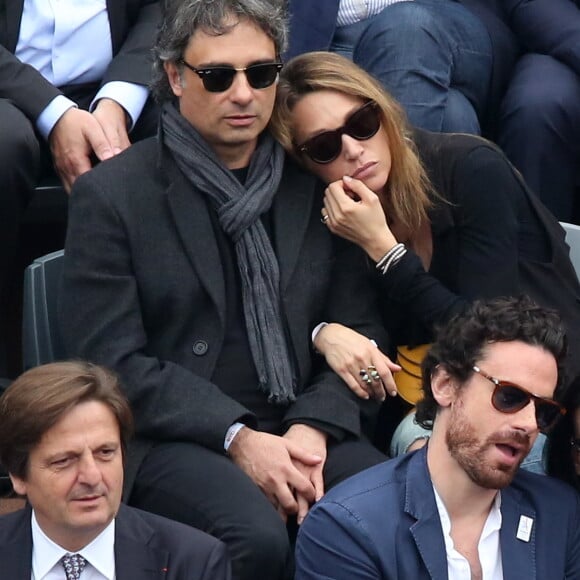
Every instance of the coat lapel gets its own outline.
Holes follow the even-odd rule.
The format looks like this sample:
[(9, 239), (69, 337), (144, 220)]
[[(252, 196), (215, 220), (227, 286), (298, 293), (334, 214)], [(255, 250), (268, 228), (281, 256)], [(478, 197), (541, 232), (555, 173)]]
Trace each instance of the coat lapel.
[(4, 46), (9, 52), (14, 53), (16, 49), (23, 9), (24, 0), (2, 0), (0, 3), (0, 44)]
[(0, 577), (12, 580), (30, 580), (31, 576), (32, 562), (32, 543), (31, 520), (31, 511), (29, 507), (14, 513), (3, 517), (0, 521)]
[(274, 231), (274, 247), (280, 267), (281, 275), (281, 291), (284, 292), (294, 272), (308, 226), (311, 219), (312, 207), (315, 197), (316, 179), (295, 164), (287, 155), (280, 185), (274, 201), (273, 209)]
[(121, 580), (141, 579), (146, 580), (161, 580), (167, 578), (169, 562), (169, 552), (155, 546), (153, 540), (155, 532), (151, 526), (136, 513), (122, 505), (115, 520), (115, 557), (116, 579)]
[(125, 1), (121, 0), (107, 0), (106, 4), (111, 34), (111, 39), (113, 54), (118, 54), (123, 37), (123, 33), (126, 29), (125, 16), (124, 12), (125, 8)]
[(426, 447), (418, 452), (411, 458), (407, 474), (405, 512), (416, 519), (416, 523), (411, 526), (410, 530), (429, 576), (434, 580), (447, 580), (448, 575), (446, 551), (441, 524), (431, 481), (427, 468)]
[[(532, 506), (526, 502), (520, 491), (511, 486), (501, 490), (501, 506), (502, 522), (500, 534), (503, 574), (504, 580), (518, 580), (522, 578), (532, 580), (536, 579), (536, 531), (535, 527), (536, 521), (536, 513)], [(519, 531), (523, 516), (531, 519), (532, 524), (529, 541), (525, 541), (527, 535)]]
[(170, 178), (170, 183), (166, 193), (169, 206), (179, 235), (183, 243), (183, 247), (198, 277), (215, 304), (222, 323), (225, 324), (226, 298), (222, 263), (207, 204), (203, 196), (193, 190), (191, 186), (170, 157), (166, 154), (161, 162)]

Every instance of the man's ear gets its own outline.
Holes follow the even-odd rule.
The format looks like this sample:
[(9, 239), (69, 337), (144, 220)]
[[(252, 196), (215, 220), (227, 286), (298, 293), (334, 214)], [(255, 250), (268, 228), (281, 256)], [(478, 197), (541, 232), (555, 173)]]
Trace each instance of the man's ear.
[(18, 477), (10, 473), (9, 472), (9, 476), (13, 486), (14, 490), (18, 495), (23, 496), (27, 496), (27, 486), (25, 480)]
[(456, 397), (456, 381), (442, 365), (438, 365), (432, 374), (431, 379), (431, 388), (434, 398), (442, 408), (451, 406)]
[(181, 75), (180, 71), (178, 67), (174, 62), (166, 61), (163, 66), (167, 75), (168, 81), (173, 92), (176, 97), (181, 97), (182, 93), (182, 82)]

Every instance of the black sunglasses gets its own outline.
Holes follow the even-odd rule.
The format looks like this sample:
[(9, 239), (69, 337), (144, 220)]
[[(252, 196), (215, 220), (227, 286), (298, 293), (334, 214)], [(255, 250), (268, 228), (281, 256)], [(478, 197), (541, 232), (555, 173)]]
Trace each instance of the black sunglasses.
[(345, 134), (357, 140), (362, 141), (372, 138), (378, 131), (381, 125), (381, 119), (379, 107), (374, 101), (370, 101), (352, 113), (346, 120), (343, 126), (336, 129), (323, 132), (310, 138), (301, 145), (295, 146), (298, 151), (305, 154), (314, 162), (320, 164), (328, 164), (338, 158), (342, 149), (342, 135)]
[(512, 414), (517, 412), (526, 407), (532, 399), (535, 405), (535, 412), (536, 420), (539, 430), (543, 433), (550, 431), (554, 426), (560, 417), (566, 413), (566, 409), (553, 399), (538, 396), (513, 383), (497, 379), (488, 375), (477, 366), (472, 366), (473, 370), (491, 382), (495, 385), (491, 400), (495, 409), (503, 413)]
[(202, 68), (196, 68), (181, 59), (181, 63), (193, 72), (199, 75), (206, 91), (211, 92), (224, 92), (230, 88), (237, 72), (244, 72), (248, 83), (254, 89), (264, 89), (270, 87), (276, 80), (280, 71), (284, 65), (280, 62), (258, 63), (242, 68), (236, 68), (232, 66), (218, 66)]

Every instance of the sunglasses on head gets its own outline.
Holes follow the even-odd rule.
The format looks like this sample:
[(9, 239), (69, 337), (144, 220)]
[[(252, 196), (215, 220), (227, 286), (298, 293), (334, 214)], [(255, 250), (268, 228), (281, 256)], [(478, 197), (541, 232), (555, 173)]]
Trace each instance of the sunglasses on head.
[(503, 413), (510, 414), (516, 413), (524, 408), (529, 404), (530, 400), (534, 400), (536, 421), (539, 429), (542, 433), (546, 433), (555, 425), (559, 418), (566, 413), (566, 409), (553, 399), (541, 397), (533, 394), (521, 387), (510, 382), (497, 379), (488, 375), (477, 366), (472, 366), (473, 370), (494, 384), (495, 386), (491, 399), (493, 405), (495, 409)]
[(277, 79), (279, 73), (283, 66), (281, 62), (258, 63), (242, 68), (237, 68), (227, 65), (199, 68), (194, 67), (181, 58), (181, 63), (201, 78), (205, 90), (209, 92), (224, 92), (230, 88), (237, 73), (242, 71), (245, 75), (248, 83), (253, 89), (264, 89), (270, 87)]
[(296, 148), (300, 153), (304, 153), (314, 162), (320, 164), (328, 164), (338, 158), (342, 150), (342, 135), (347, 135), (357, 140), (362, 141), (372, 138), (378, 131), (381, 125), (381, 119), (379, 107), (374, 101), (370, 101), (353, 112), (346, 120), (343, 126), (333, 130), (325, 131), (312, 137)]

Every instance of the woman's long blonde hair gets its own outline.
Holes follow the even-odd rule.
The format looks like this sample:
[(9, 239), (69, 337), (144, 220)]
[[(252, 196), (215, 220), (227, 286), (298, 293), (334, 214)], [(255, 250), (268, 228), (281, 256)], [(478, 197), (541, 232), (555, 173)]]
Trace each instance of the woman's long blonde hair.
[(387, 136), (391, 155), (391, 170), (385, 192), (377, 192), (388, 215), (395, 218), (412, 232), (417, 230), (427, 217), (427, 210), (431, 204), (430, 197), (431, 187), (429, 179), (420, 161), (408, 127), (405, 114), (402, 108), (380, 84), (361, 68), (342, 56), (327, 52), (312, 52), (294, 58), (287, 63), (282, 70), (277, 90), (276, 103), (270, 125), (273, 134), (288, 152), (300, 159), (300, 155), (296, 152), (292, 129), (292, 110), (305, 94), (323, 90), (336, 91), (365, 101), (372, 100), (378, 105), (382, 113), (382, 127)]

